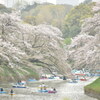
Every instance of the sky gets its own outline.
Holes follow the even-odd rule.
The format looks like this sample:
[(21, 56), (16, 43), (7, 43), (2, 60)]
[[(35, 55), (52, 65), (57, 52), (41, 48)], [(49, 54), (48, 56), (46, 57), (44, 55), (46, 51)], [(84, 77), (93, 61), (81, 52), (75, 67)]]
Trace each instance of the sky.
[(79, 0), (79, 3), (83, 2), (85, 0)]
[[(86, 0), (57, 0), (57, 3), (60, 4), (67, 4), (76, 5)], [(44, 2), (42, 1), (46, 2), (47, 1), (51, 3), (56, 4), (56, 0), (36, 0), (34, 1), (39, 1)], [(0, 0), (0, 3), (4, 4), (4, 1), (9, 1), (10, 4), (13, 4), (10, 2), (14, 0)], [(27, 0), (25, 1), (31, 2), (34, 0)], [(92, 0), (95, 1), (100, 1), (100, 0)]]
[(0, 3), (3, 4), (4, 4), (4, 0), (0, 0)]
[[(76, 4), (75, 2), (80, 2), (80, 3), (84, 1), (85, 0), (59, 0), (57, 1), (62, 1), (67, 2), (73, 4), (71, 3)], [(47, 1), (49, 1), (50, 2), (55, 4), (55, 1), (57, 0), (47, 0)], [(46, 0), (41, 0), (45, 2)], [(27, 1), (31, 1), (33, 0), (29, 0)]]
[[(75, 3), (76, 0), (62, 0), (62, 1), (66, 2), (70, 2)], [(48, 1), (55, 4), (55, 1), (57, 0), (46, 0)], [(4, 0), (0, 0), (0, 3), (4, 4)], [(34, 0), (25, 0), (30, 2)], [(79, 0), (80, 3), (81, 2), (85, 0), (83, 0)], [(47, 1), (45, 0), (40, 0), (43, 1)], [(9, 1), (10, 0), (8, 0), (8, 1)], [(38, 1), (39, 0), (37, 0), (37, 1)], [(61, 1), (61, 0), (60, 0), (60, 1)], [(77, 1), (78, 1), (78, 0), (77, 0)]]

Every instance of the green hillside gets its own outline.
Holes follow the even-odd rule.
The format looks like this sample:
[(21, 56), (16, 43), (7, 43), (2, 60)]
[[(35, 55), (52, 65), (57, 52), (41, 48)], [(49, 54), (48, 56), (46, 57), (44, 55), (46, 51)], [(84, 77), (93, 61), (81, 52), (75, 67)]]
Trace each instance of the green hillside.
[(10, 8), (6, 8), (4, 5), (0, 4), (0, 13), (5, 13), (3, 12), (7, 13), (11, 13), (12, 9)]
[(93, 14), (92, 9), (95, 3), (91, 3), (87, 4), (81, 4), (73, 8), (70, 12), (70, 13), (67, 14), (65, 18), (63, 30), (64, 36), (64, 38), (69, 37), (74, 37), (80, 33), (81, 31), (81, 25), (83, 24), (84, 20), (85, 19), (93, 16)]
[(58, 27), (60, 29), (62, 29), (63, 23), (65, 22), (63, 22), (66, 15), (72, 8), (72, 6), (70, 5), (60, 5), (46, 4), (33, 4), (35, 5), (28, 6), (24, 9), (22, 11), (22, 19), (26, 22), (31, 24), (34, 25), (45, 24), (43, 23), (48, 24)]
[(90, 89), (96, 92), (100, 93), (100, 78), (97, 79), (97, 80), (90, 84), (85, 87), (85, 89)]

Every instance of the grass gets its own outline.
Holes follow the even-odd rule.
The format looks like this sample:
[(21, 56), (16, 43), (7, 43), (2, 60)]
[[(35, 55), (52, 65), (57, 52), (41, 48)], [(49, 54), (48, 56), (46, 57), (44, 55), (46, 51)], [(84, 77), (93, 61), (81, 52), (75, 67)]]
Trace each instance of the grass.
[(39, 75), (38, 77), (38, 74), (34, 68), (31, 68), (27, 66), (22, 67), (18, 68), (14, 67), (16, 68), (12, 68), (4, 65), (2, 66), (0, 66), (0, 80), (3, 82), (15, 80), (18, 80), (24, 78), (25, 79), (26, 78), (30, 78), (30, 77), (38, 79)]
[(70, 100), (68, 98), (64, 98), (63, 100)]
[(70, 45), (72, 41), (71, 38), (66, 38), (64, 41), (64, 42), (66, 45)]
[(39, 78), (38, 74), (35, 69), (29, 68), (30, 67), (27, 67), (23, 68), (23, 69), (29, 72), (29, 76), (31, 77), (31, 76), (37, 79)]
[(87, 89), (90, 89), (98, 93), (100, 93), (100, 78), (99, 78), (92, 83), (84, 87)]

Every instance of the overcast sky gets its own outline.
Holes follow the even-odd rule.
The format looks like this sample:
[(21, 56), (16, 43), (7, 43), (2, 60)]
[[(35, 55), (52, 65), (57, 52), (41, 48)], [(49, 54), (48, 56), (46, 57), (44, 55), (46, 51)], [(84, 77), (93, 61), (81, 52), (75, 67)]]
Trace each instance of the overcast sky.
[(0, 3), (4, 4), (4, 0), (0, 0)]
[[(55, 0), (46, 0), (50, 2), (52, 2), (55, 3)], [(4, 0), (0, 0), (0, 3), (4, 3)], [(85, 1), (84, 0), (79, 0), (79, 2)], [(33, 0), (27, 0), (27, 1), (33, 1)], [(65, 0), (65, 1), (70, 1), (70, 0)], [(72, 1), (72, 0), (71, 0)], [(74, 0), (73, 0), (74, 1)]]
[[(67, 4), (70, 4), (75, 5), (84, 1), (85, 0), (57, 0), (60, 2), (57, 4), (61, 3), (65, 4), (63, 3)], [(35, 0), (36, 1), (48, 1), (48, 2), (56, 4), (56, 0)], [(0, 3), (4, 4), (4, 1), (6, 1), (6, 0), (0, 0)], [(29, 2), (34, 1), (32, 0), (25, 0)], [(12, 1), (13, 0), (9, 0), (7, 1)]]

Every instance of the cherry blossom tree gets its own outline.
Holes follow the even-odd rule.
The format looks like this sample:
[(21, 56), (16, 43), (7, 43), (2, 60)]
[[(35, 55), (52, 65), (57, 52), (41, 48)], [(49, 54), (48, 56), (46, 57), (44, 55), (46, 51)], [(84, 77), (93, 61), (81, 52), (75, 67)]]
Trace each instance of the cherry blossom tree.
[(73, 39), (72, 43), (69, 47), (68, 54), (68, 61), (72, 68), (81, 69), (85, 68), (86, 69), (92, 70), (93, 71), (99, 69), (100, 69), (100, 13), (96, 11), (100, 11), (99, 10), (100, 7), (98, 2), (95, 7), (94, 6), (93, 11), (95, 10), (96, 12), (94, 16), (91, 18), (89, 18), (85, 20), (83, 25), (82, 26), (82, 30), (78, 36)]
[(71, 75), (71, 69), (69, 65), (67, 64), (66, 59), (66, 51), (63, 47), (63, 43), (62, 34), (60, 30), (56, 28), (49, 25), (42, 25), (34, 26), (27, 24), (24, 23), (17, 14), (18, 13), (14, 13), (10, 14), (1, 14), (0, 17), (0, 55), (0, 59), (5, 59), (8, 67), (16, 68), (20, 68), (21, 70), (21, 65), (24, 65), (37, 70), (39, 68), (33, 67), (36, 66), (48, 70), (52, 73), (55, 71), (64, 75)]

